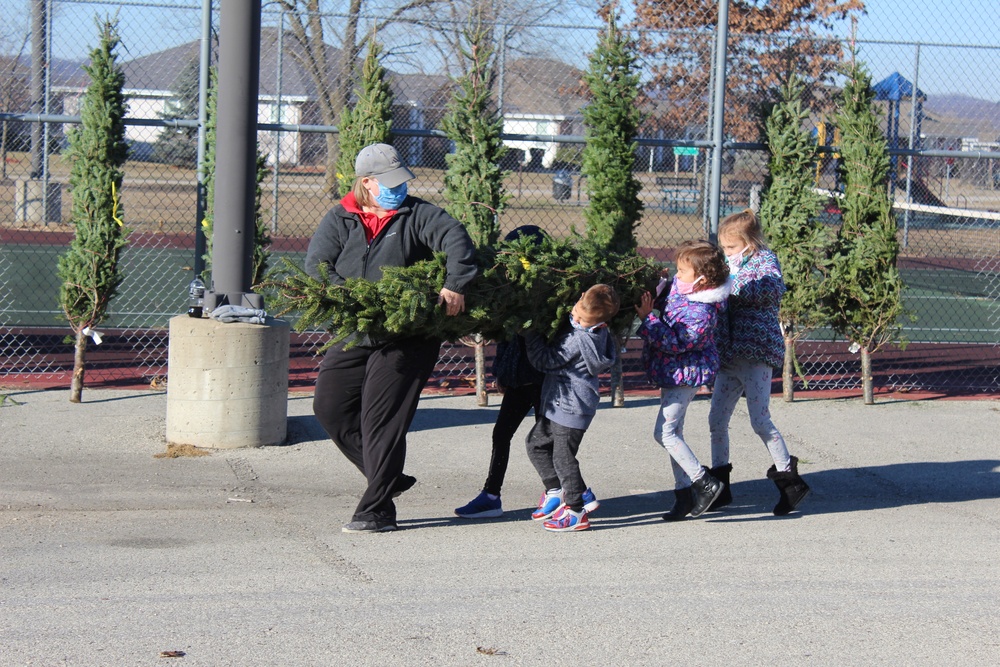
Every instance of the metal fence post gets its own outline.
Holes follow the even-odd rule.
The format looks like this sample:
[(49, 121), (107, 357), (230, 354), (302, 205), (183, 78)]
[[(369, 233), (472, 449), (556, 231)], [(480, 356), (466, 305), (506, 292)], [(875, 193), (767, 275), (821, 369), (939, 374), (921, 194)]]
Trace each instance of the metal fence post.
[[(44, 114), (44, 80), (48, 65), (46, 58), (46, 34), (48, 25), (47, 16), (48, 0), (33, 0), (31, 4), (31, 55), (30, 94), (30, 113), (37, 114)], [(31, 169), (29, 177), (34, 179), (41, 178), (43, 167), (43, 124), (37, 121), (31, 128)]]
[[(919, 136), (915, 137), (916, 129), (916, 110), (918, 102), (918, 91), (920, 60), (920, 43), (915, 45), (915, 54), (914, 77), (911, 94), (911, 103), (910, 126), (908, 148), (912, 151), (915, 145), (915, 141), (919, 143)], [(911, 204), (912, 177), (914, 166), (915, 156), (911, 153), (907, 158), (906, 203)], [(902, 245), (904, 249), (908, 247), (908, 239), (910, 211), (908, 207), (904, 212), (904, 224)]]
[(724, 133), (724, 109), (727, 53), (729, 0), (719, 0), (716, 55), (714, 69), (713, 121), (712, 136), (713, 145), (711, 161), (712, 169), (709, 198), (710, 214), (710, 238), (714, 243), (718, 231)]

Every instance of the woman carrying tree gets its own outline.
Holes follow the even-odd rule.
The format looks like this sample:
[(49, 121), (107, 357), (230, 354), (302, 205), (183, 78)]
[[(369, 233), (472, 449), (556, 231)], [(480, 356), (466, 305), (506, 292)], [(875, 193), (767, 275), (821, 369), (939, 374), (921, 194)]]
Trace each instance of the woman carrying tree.
[[(394, 498), (414, 485), (415, 478), (403, 474), (407, 434), (422, 391), (439, 357), (440, 339), (418, 335), (402, 339), (376, 341), (363, 336), (334, 344), (320, 363), (313, 404), (315, 416), (340, 450), (365, 476), (369, 484), (344, 532), (379, 532), (397, 530)], [(305, 265), (308, 274), (338, 285), (353, 277), (378, 282), (385, 267), (406, 267), (444, 251), (447, 256), (447, 275), (437, 300), (451, 317), (465, 310), (464, 290), (477, 273), (473, 244), (463, 225), (435, 205), (408, 195), (407, 182), (415, 177), (391, 145), (374, 143), (360, 150), (355, 162), (356, 181), (352, 190), (325, 215), (309, 244)]]
[(709, 509), (716, 509), (731, 503), (729, 423), (739, 398), (745, 394), (752, 428), (765, 444), (774, 463), (766, 473), (779, 490), (780, 498), (773, 510), (774, 515), (788, 515), (811, 490), (798, 474), (796, 457), (790, 456), (784, 438), (770, 419), (769, 402), (773, 368), (783, 366), (784, 344), (778, 317), (779, 307), (785, 288), (777, 257), (766, 245), (761, 227), (752, 210), (748, 209), (727, 217), (720, 223), (718, 233), (719, 243), (727, 258), (732, 276), (732, 290), (727, 301), (726, 311), (720, 316), (717, 336), (721, 365), (714, 384), (709, 418), (712, 458), (711, 474), (724, 483), (724, 490)]

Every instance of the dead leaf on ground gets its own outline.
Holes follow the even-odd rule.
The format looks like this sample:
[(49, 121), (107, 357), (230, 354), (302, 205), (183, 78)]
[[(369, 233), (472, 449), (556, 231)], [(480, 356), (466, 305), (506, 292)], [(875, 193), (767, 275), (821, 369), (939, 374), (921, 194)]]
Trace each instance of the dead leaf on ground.
[(211, 455), (209, 451), (187, 444), (180, 445), (176, 444), (168, 444), (165, 452), (154, 454), (154, 458), (169, 458), (192, 457), (206, 456)]
[(161, 651), (159, 655), (162, 658), (178, 658), (183, 657), (186, 655), (184, 651), (176, 650), (167, 650), (165, 651)]

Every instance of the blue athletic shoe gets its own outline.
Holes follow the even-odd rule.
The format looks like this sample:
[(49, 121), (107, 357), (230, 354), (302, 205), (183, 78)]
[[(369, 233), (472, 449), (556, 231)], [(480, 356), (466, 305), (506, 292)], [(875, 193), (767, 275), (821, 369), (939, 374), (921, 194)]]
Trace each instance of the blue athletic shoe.
[(455, 509), (455, 514), (460, 517), (472, 519), (481, 518), (496, 518), (502, 516), (503, 512), (502, 507), (501, 500), (499, 496), (495, 499), (491, 499), (485, 490), (479, 494), (479, 495), (466, 505)]
[(533, 520), (541, 520), (550, 518), (559, 508), (563, 506), (563, 494), (562, 489), (555, 489), (544, 492), (541, 497), (537, 508), (531, 515)]
[(587, 488), (582, 495), (582, 499), (584, 503), (584, 510), (589, 514), (599, 508), (600, 504), (591, 488)]

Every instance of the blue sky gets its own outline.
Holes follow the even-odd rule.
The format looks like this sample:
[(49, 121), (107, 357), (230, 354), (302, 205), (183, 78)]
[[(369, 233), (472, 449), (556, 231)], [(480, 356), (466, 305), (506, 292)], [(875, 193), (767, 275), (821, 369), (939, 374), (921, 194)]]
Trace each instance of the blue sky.
[[(896, 70), (912, 81), (915, 77), (914, 66), (916, 54), (913, 45), (874, 43), (870, 42), (923, 42), (929, 44), (987, 45), (994, 48), (946, 48), (939, 46), (922, 46), (920, 56), (919, 87), (930, 94), (960, 93), (1000, 102), (1000, 0), (869, 0), (867, 13), (858, 22), (861, 58), (867, 62), (874, 80), (878, 81)], [(94, 15), (118, 12), (125, 51), (123, 57), (128, 59), (200, 38), (200, 0), (164, 0), (164, 4), (184, 4), (189, 10), (163, 9), (152, 6), (117, 8), (114, 4), (56, 3), (54, 54), (60, 58), (83, 59), (96, 36)], [(16, 34), (19, 24), (25, 25), (29, 0), (0, 0), (4, 25), (0, 29), (0, 50), (7, 53), (21, 45)], [(835, 32), (843, 37), (849, 34), (849, 25), (842, 25)]]
[[(874, 44), (869, 41), (925, 42), (920, 51), (919, 87), (929, 94), (961, 93), (993, 101), (1000, 100), (1000, 0), (870, 0), (867, 13), (858, 22), (858, 39), (862, 41), (859, 56), (868, 63), (874, 80), (878, 81), (895, 70), (913, 81), (916, 55), (913, 45)], [(972, 48), (946, 48), (930, 44), (993, 45), (992, 49)]]

